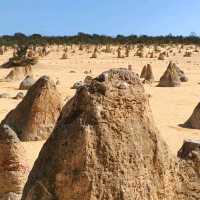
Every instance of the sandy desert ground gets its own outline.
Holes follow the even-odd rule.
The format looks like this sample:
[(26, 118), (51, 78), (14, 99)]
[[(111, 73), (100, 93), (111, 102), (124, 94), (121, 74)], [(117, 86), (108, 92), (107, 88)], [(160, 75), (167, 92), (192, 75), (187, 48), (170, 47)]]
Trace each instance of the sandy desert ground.
[[(180, 87), (168, 88), (156, 87), (157, 83), (150, 85), (145, 85), (146, 92), (151, 94), (150, 101), (154, 119), (161, 135), (169, 146), (171, 151), (175, 155), (182, 144), (184, 139), (200, 139), (200, 130), (182, 128), (178, 125), (185, 122), (189, 118), (195, 107), (199, 103), (200, 89), (200, 53), (195, 53), (190, 57), (183, 57), (184, 50), (181, 54), (176, 53), (176, 56), (171, 55), (163, 61), (161, 61), (156, 58), (142, 58), (136, 57), (131, 53), (128, 58), (116, 58), (116, 54), (100, 53), (97, 59), (89, 59), (91, 55), (81, 51), (78, 51), (74, 54), (68, 54), (69, 58), (65, 60), (60, 59), (63, 52), (54, 50), (44, 58), (40, 58), (38, 63), (33, 68), (34, 77), (36, 79), (43, 75), (48, 75), (55, 80), (59, 80), (60, 82), (58, 88), (64, 101), (66, 97), (71, 97), (75, 91), (69, 88), (73, 85), (73, 83), (79, 80), (83, 80), (86, 75), (83, 72), (91, 70), (94, 77), (100, 73), (110, 68), (127, 67), (128, 65), (132, 65), (133, 71), (140, 74), (143, 66), (148, 63), (152, 64), (153, 71), (156, 81), (158, 81), (165, 70), (170, 60), (174, 61), (185, 72), (189, 79), (187, 83), (182, 83)], [(32, 165), (38, 154), (44, 142), (23, 142), (27, 152), (30, 164)], [(6, 114), (18, 104), (20, 100), (15, 100), (11, 98), (0, 98), (0, 121), (4, 118)], [(9, 93), (11, 97), (15, 96), (19, 91), (19, 87), (20, 81), (15, 81), (11, 82), (0, 82), (0, 93)], [(0, 64), (2, 64), (8, 60), (8, 58), (12, 56), (12, 51), (8, 51), (4, 55), (0, 56)], [(11, 69), (0, 69), (0, 78), (4, 78)], [(70, 71), (75, 71), (75, 73), (71, 73)]]

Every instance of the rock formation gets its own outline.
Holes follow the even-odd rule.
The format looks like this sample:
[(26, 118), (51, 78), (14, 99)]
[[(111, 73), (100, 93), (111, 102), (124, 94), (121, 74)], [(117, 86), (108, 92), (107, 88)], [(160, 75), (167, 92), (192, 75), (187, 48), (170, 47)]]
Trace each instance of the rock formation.
[(145, 64), (141, 72), (140, 77), (141, 78), (145, 78), (146, 76), (147, 66)]
[(15, 97), (12, 98), (18, 100), (20, 99), (23, 99), (24, 97), (24, 96), (23, 92), (18, 92)]
[(137, 57), (142, 58), (144, 57), (144, 51), (142, 50), (137, 50), (137, 53), (136, 51), (135, 56), (139, 56)]
[(86, 76), (84, 80), (84, 85), (90, 85), (93, 79), (91, 76)]
[(83, 45), (81, 44), (80, 43), (79, 50), (81, 51), (85, 50), (84, 49)]
[(163, 75), (160, 79), (160, 81), (158, 85), (158, 87), (175, 87), (180, 86), (180, 80), (179, 73), (178, 75), (177, 69), (173, 63), (171, 62), (170, 62), (166, 70)]
[(27, 161), (25, 157), (25, 151), (15, 132), (9, 127), (9, 126), (5, 125), (0, 127), (0, 199), (3, 200), (19, 200), (21, 196), (22, 191), (28, 176), (30, 169), (27, 163)]
[(142, 200), (171, 200), (177, 199), (175, 193), (174, 175), (170, 172), (173, 170), (173, 161), (169, 158), (167, 147), (160, 137), (153, 121), (148, 98), (140, 81), (137, 75), (129, 70), (120, 68), (107, 71), (103, 73), (92, 81), (90, 85), (80, 87), (76, 92), (75, 96), (64, 106), (56, 126), (53, 132), (43, 147), (35, 164), (30, 174), (23, 192), (22, 200), (51, 199), (64, 200), (70, 200), (74, 199), (81, 200), (131, 200), (135, 199)]
[(61, 58), (62, 59), (68, 59), (68, 56), (67, 52), (64, 52)]
[(189, 140), (185, 141), (184, 141), (183, 145), (181, 148), (178, 153), (178, 157), (180, 157), (180, 159), (178, 162), (178, 171), (177, 175), (178, 179), (177, 188), (177, 194), (178, 200), (196, 200), (200, 199), (200, 141), (196, 141)]
[(182, 56), (185, 57), (191, 57), (192, 56), (192, 52), (186, 51), (184, 55)]
[(106, 45), (106, 47), (104, 51), (102, 52), (108, 53), (112, 53), (112, 50), (110, 45)]
[(91, 57), (92, 58), (97, 58), (97, 50), (98, 52), (97, 48), (96, 46)]
[(124, 56), (122, 54), (122, 50), (120, 46), (117, 50), (117, 58), (124, 58)]
[(133, 69), (132, 65), (128, 65), (128, 70), (132, 71)]
[(149, 56), (149, 58), (154, 58), (155, 56), (154, 57), (154, 52), (151, 52)]
[(146, 81), (151, 83), (154, 82), (154, 77), (152, 67), (150, 64), (147, 64), (147, 68), (145, 80)]
[(175, 67), (178, 74), (181, 82), (187, 82), (188, 80), (188, 79), (185, 74), (183, 70), (182, 70), (174, 63), (173, 62), (174, 67)]
[(183, 124), (183, 127), (189, 128), (200, 129), (200, 103), (198, 103), (198, 104), (195, 108), (192, 114), (188, 120)]
[(19, 90), (27, 90), (33, 85), (35, 81), (32, 76), (26, 76), (26, 78), (20, 83)]
[(141, 73), (140, 78), (144, 78), (144, 82), (150, 83), (154, 82), (154, 77), (151, 65), (149, 64), (148, 64), (144, 66)]
[(1, 93), (0, 96), (0, 98), (10, 98), (10, 94), (8, 93)]
[(158, 60), (165, 60), (165, 54), (161, 53), (160, 53), (158, 57)]
[(33, 75), (32, 68), (30, 65), (29, 66), (21, 67), (16, 67), (9, 72), (9, 74), (4, 78), (7, 80), (11, 80), (9, 81), (14, 80), (20, 80), (26, 77), (27, 76), (31, 76)]
[(129, 57), (130, 53), (130, 46), (126, 46), (125, 49), (125, 57)]
[(3, 55), (4, 53), (2, 45), (0, 48), (0, 55)]
[(1, 123), (4, 124), (8, 124), (17, 134), (20, 139), (24, 141), (35, 140), (42, 140), (47, 139), (53, 129), (61, 110), (61, 103), (60, 96), (53, 81), (47, 76), (43, 76), (29, 89), (26, 95), (23, 99), (17, 106), (17, 107), (10, 112)]
[(68, 59), (68, 48), (66, 48), (68, 47), (64, 48), (64, 52), (61, 58), (62, 59)]
[(23, 46), (18, 46), (15, 50), (13, 54), (13, 57), (9, 59), (9, 61), (0, 66), (3, 68), (7, 68), (23, 66), (31, 65), (35, 65), (37, 62), (37, 58), (35, 57), (31, 57), (27, 56), (28, 46), (25, 46), (21, 45)]
[(76, 81), (71, 88), (72, 89), (77, 89), (84, 85), (83, 81)]
[(183, 159), (187, 159), (192, 158), (193, 154), (194, 151), (198, 151), (200, 148), (200, 141), (189, 140), (185, 140), (180, 150), (179, 150), (177, 155), (179, 155), (177, 156)]

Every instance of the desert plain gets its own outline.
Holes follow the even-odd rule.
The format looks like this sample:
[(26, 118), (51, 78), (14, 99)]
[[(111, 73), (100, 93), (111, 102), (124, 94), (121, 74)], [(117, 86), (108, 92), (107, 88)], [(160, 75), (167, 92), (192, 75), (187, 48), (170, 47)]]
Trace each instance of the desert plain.
[[(117, 68), (121, 67), (126, 68), (130, 65), (132, 66), (132, 71), (140, 74), (144, 65), (149, 64), (152, 66), (153, 73), (155, 78), (155, 82), (151, 84), (144, 84), (146, 92), (150, 97), (150, 106), (152, 110), (155, 123), (162, 137), (169, 147), (169, 149), (175, 156), (182, 145), (185, 139), (199, 139), (200, 135), (200, 130), (184, 128), (179, 125), (182, 124), (190, 117), (195, 107), (200, 102), (200, 52), (197, 51), (192, 53), (191, 57), (185, 57), (183, 56), (187, 49), (196, 49), (193, 46), (185, 45), (179, 53), (179, 46), (170, 47), (171, 53), (163, 60), (159, 60), (156, 56), (155, 58), (134, 56), (135, 50), (131, 50), (129, 57), (121, 58), (117, 58), (117, 47), (114, 46), (112, 53), (98, 52), (98, 57), (94, 59), (91, 56), (92, 52), (82, 51), (78, 50), (78, 46), (74, 46), (75, 51), (68, 50), (68, 59), (61, 59), (63, 52), (63, 47), (53, 46), (49, 47), (49, 54), (44, 57), (40, 57), (37, 64), (32, 67), (35, 80), (44, 75), (50, 76), (55, 82), (59, 80), (57, 87), (62, 97), (63, 106), (69, 98), (73, 96), (75, 90), (71, 88), (76, 81), (81, 81), (87, 76), (86, 72), (90, 72), (89, 75), (94, 77), (102, 72), (112, 68)], [(14, 108), (21, 100), (12, 99), (19, 91), (19, 85), (21, 80), (18, 81), (0, 82), (0, 93), (8, 93), (10, 97), (4, 98), (0, 98), (0, 120), (3, 120), (7, 113)], [(188, 78), (188, 82), (182, 83), (180, 87), (156, 87), (160, 78), (166, 69), (170, 61), (172, 61), (183, 70)], [(22, 142), (26, 150), (28, 160), (30, 165), (33, 166), (34, 162), (37, 157), (40, 150), (45, 141)], [(8, 60), (13, 54), (13, 50), (10, 49), (0, 56), (0, 65), (8, 61)], [(11, 69), (0, 68), (0, 79), (2, 79), (8, 74)], [(146, 48), (148, 52), (150, 47)], [(25, 94), (27, 91), (21, 91)]]

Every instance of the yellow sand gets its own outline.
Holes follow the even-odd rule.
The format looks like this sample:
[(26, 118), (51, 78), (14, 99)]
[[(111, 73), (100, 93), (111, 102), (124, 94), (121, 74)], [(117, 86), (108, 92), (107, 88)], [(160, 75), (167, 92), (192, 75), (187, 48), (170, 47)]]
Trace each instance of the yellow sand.
[[(152, 66), (156, 81), (158, 81), (168, 65), (169, 60), (176, 62), (180, 68), (184, 70), (186, 74), (189, 78), (189, 82), (181, 84), (181, 87), (173, 88), (161, 88), (155, 87), (157, 83), (150, 86), (149, 85), (145, 85), (146, 92), (151, 94), (150, 102), (153, 113), (154, 119), (161, 135), (169, 146), (171, 151), (176, 154), (184, 139), (192, 138), (199, 139), (200, 137), (200, 130), (180, 128), (179, 124), (184, 123), (191, 114), (194, 108), (200, 102), (200, 86), (198, 83), (200, 79), (200, 53), (193, 53), (192, 57), (188, 58), (183, 58), (183, 53), (179, 54), (177, 48), (172, 49), (176, 52), (176, 56), (170, 55), (170, 57), (163, 61), (160, 61), (155, 58), (142, 58), (134, 57), (132, 52), (130, 53), (130, 57), (122, 59), (116, 58), (118, 54), (108, 54), (104, 53), (98, 54), (98, 59), (90, 59), (91, 53), (89, 54), (83, 51), (78, 51), (76, 47), (76, 54), (68, 53), (69, 59), (63, 60), (60, 59), (63, 53), (62, 49), (58, 52), (54, 49), (49, 55), (44, 58), (39, 59), (38, 64), (34, 66), (33, 71), (36, 79), (43, 75), (49, 75), (55, 80), (59, 80), (60, 82), (58, 88), (61, 93), (64, 101), (65, 98), (73, 95), (75, 91), (70, 89), (74, 82), (79, 80), (83, 80), (86, 75), (83, 71), (92, 70), (92, 76), (98, 75), (101, 72), (111, 68), (120, 67), (127, 67), (131, 64), (134, 71), (140, 74), (142, 67), (149, 62)], [(32, 165), (38, 154), (44, 142), (27, 142), (23, 144), (27, 150), (27, 154), (30, 164)], [(20, 100), (7, 99), (3, 98), (0, 101), (0, 121), (4, 118), (6, 114), (18, 104)], [(13, 96), (17, 94), (20, 81), (16, 81), (14, 82), (0, 82), (0, 93), (6, 92)], [(4, 55), (0, 57), (0, 64), (5, 63), (12, 54), (11, 50)], [(4, 78), (5, 76), (12, 69), (0, 69), (0, 78)], [(71, 70), (75, 71), (77, 73), (70, 73)]]

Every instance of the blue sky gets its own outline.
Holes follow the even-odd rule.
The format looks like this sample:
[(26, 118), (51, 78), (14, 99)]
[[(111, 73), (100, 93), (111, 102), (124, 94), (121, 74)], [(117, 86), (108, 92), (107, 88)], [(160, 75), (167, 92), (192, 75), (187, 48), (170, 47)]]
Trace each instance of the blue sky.
[(0, 35), (7, 34), (12, 34), (16, 32), (22, 32), (27, 34), (38, 33), (45, 35), (71, 35), (79, 32), (92, 33), (111, 35), (123, 34), (126, 35), (133, 34), (162, 35), (166, 35), (170, 33), (177, 35), (188, 35), (192, 32), (196, 32), (200, 36), (200, 0), (0, 0)]

